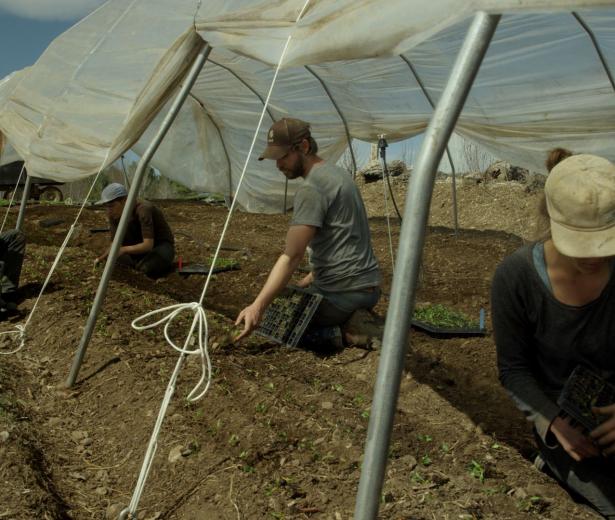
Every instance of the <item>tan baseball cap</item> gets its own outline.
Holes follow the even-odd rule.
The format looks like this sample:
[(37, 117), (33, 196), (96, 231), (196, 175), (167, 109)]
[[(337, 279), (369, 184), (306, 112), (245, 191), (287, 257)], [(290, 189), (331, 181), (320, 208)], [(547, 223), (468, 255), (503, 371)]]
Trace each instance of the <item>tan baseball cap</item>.
[(567, 256), (581, 258), (607, 257), (615, 255), (615, 165), (606, 159), (592, 155), (581, 154), (572, 156), (557, 164), (548, 176), (545, 186), (545, 196), (551, 224), (551, 236), (558, 251)]
[(276, 160), (282, 157), (288, 153), (293, 145), (300, 143), (302, 139), (310, 137), (310, 127), (309, 123), (298, 119), (290, 118), (282, 118), (271, 126), (267, 135), (267, 145), (259, 160), (268, 159)]

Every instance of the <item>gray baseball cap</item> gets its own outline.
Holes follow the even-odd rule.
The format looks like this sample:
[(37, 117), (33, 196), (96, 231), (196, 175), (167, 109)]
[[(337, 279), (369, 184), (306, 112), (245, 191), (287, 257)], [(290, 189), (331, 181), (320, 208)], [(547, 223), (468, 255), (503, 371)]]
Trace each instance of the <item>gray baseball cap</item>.
[(126, 188), (122, 184), (118, 183), (111, 183), (104, 188), (101, 194), (101, 199), (95, 203), (98, 205), (102, 205), (113, 201), (119, 198), (127, 197), (128, 194)]

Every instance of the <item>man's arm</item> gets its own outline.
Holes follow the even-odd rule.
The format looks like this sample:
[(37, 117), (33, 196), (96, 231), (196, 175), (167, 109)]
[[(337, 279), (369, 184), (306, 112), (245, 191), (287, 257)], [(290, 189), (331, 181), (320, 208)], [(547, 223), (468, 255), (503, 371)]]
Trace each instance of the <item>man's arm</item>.
[(143, 254), (147, 253), (153, 249), (154, 245), (154, 238), (144, 238), (142, 242), (138, 244), (122, 246), (119, 251), (118, 255), (127, 254)]
[(244, 329), (235, 340), (239, 340), (247, 336), (256, 328), (268, 306), (273, 300), (286, 286), (303, 257), (306, 249), (316, 232), (316, 227), (305, 225), (296, 225), (290, 227), (287, 233), (284, 253), (279, 257), (271, 271), (265, 284), (252, 304), (242, 310), (238, 316), (235, 324), (237, 325), (244, 321)]
[[(154, 240), (150, 238), (146, 238), (141, 243), (133, 245), (125, 246), (121, 246), (119, 250), (118, 255), (119, 256), (123, 254), (144, 254), (152, 250), (154, 246)], [(105, 252), (95, 260), (95, 265), (99, 264), (107, 258), (110, 252), (111, 246), (109, 246)]]

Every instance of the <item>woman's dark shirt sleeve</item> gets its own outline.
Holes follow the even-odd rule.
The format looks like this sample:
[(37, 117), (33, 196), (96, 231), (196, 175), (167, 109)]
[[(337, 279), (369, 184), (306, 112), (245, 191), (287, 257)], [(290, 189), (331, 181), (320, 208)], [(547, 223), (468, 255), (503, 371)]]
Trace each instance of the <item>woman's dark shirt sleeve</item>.
[(559, 408), (552, 398), (546, 393), (540, 383), (541, 376), (536, 357), (536, 346), (533, 339), (536, 326), (539, 302), (535, 291), (543, 289), (536, 285), (540, 280), (530, 271), (533, 267), (530, 258), (530, 246), (526, 246), (504, 260), (496, 270), (491, 287), (491, 299), (492, 321), (497, 352), (497, 359), (500, 381), (519, 407), (534, 424), (539, 434), (544, 440), (550, 424), (559, 412)]

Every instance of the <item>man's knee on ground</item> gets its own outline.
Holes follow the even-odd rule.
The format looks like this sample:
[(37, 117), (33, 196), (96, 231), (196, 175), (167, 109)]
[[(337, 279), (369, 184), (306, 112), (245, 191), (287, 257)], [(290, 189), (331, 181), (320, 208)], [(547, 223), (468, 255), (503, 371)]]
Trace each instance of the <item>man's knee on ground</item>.
[(384, 320), (377, 314), (371, 310), (363, 309), (359, 309), (354, 311), (349, 320), (342, 326), (342, 330), (344, 337), (346, 343), (350, 345), (370, 345), (376, 340), (381, 341), (384, 325)]

